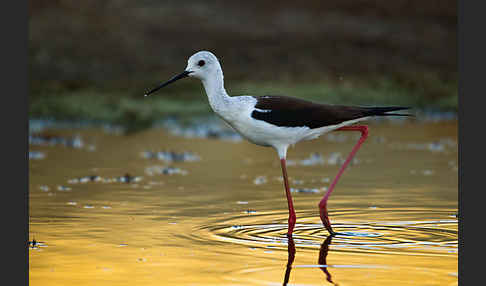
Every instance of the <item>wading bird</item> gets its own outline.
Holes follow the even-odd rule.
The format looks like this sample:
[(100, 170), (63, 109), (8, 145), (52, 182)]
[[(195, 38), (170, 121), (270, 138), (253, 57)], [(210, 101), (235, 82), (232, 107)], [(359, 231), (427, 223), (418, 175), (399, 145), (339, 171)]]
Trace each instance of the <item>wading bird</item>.
[(210, 105), (214, 112), (246, 139), (257, 145), (273, 147), (277, 152), (280, 159), (289, 212), (287, 236), (292, 236), (296, 221), (296, 217), (288, 181), (286, 166), (286, 156), (288, 147), (302, 140), (311, 140), (331, 131), (361, 131), (361, 137), (341, 167), (319, 204), (320, 217), (324, 225), (331, 235), (337, 234), (332, 229), (327, 210), (327, 201), (344, 170), (368, 135), (368, 127), (364, 125), (352, 125), (373, 116), (407, 116), (408, 114), (388, 113), (392, 111), (407, 109), (409, 107), (361, 107), (337, 105), (320, 104), (296, 98), (281, 96), (229, 96), (224, 88), (223, 71), (217, 58), (213, 53), (206, 51), (200, 51), (189, 57), (186, 69), (166, 82), (151, 90), (144, 95), (146, 96), (180, 79), (187, 77), (193, 77), (201, 80), (207, 95)]

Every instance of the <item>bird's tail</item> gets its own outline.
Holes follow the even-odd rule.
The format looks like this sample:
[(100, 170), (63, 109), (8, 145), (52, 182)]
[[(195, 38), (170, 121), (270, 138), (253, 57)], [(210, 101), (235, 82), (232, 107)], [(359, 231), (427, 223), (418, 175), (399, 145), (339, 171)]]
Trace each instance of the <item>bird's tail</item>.
[(390, 107), (365, 107), (366, 111), (365, 110), (366, 116), (414, 116), (413, 114), (401, 113), (388, 113), (394, 111), (410, 109), (412, 107), (406, 107), (392, 106)]

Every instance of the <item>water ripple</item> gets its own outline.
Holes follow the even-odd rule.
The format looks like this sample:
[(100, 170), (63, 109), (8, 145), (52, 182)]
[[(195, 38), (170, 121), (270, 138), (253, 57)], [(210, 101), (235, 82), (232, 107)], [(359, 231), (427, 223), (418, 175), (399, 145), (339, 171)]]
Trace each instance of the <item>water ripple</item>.
[[(353, 252), (369, 252), (387, 254), (418, 255), (433, 255), (438, 256), (457, 255), (458, 240), (457, 219), (450, 219), (448, 211), (415, 210), (412, 217), (432, 218), (421, 220), (409, 220), (406, 214), (402, 215), (404, 220), (362, 222), (340, 218), (345, 217), (346, 211), (333, 213), (333, 227), (338, 233), (333, 240), (333, 247), (334, 251)], [(247, 245), (251, 247), (262, 247), (286, 250), (288, 241), (286, 235), (287, 229), (286, 212), (260, 212), (256, 214), (231, 216), (215, 219), (208, 224), (202, 225), (193, 235), (192, 239)], [(296, 246), (303, 249), (318, 249), (328, 233), (314, 213), (298, 213), (298, 220), (305, 223), (297, 223), (293, 235)], [(397, 210), (388, 210), (380, 210), (384, 218)]]

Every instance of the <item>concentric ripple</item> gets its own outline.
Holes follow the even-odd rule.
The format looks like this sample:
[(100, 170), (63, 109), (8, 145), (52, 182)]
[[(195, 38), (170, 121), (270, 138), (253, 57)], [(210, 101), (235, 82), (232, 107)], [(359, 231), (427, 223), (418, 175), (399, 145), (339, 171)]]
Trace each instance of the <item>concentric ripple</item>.
[[(337, 251), (382, 253), (412, 255), (456, 255), (458, 246), (457, 219), (448, 211), (380, 209), (380, 217), (396, 217), (400, 219), (385, 221), (376, 220), (364, 222), (356, 217), (366, 217), (368, 211), (341, 211), (332, 214), (333, 227), (338, 233), (333, 239), (333, 250)], [(196, 236), (201, 235), (207, 236), (216, 241), (247, 245), (251, 247), (261, 247), (281, 249), (287, 249), (287, 212), (268, 212), (253, 214), (241, 215), (214, 220), (210, 224), (201, 226)], [(329, 234), (314, 213), (298, 213), (298, 222), (295, 227), (293, 236), (296, 246), (300, 248), (319, 248)]]

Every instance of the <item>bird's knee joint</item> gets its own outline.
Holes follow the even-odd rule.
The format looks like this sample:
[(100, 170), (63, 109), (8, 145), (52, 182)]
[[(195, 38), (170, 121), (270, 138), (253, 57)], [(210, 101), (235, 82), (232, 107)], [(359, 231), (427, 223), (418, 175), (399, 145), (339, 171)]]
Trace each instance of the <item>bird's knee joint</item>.
[(360, 128), (361, 136), (364, 138), (368, 137), (368, 135), (369, 131), (368, 126), (361, 126)]

